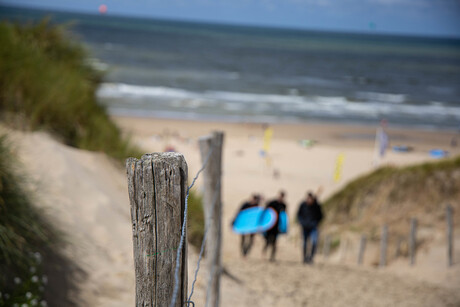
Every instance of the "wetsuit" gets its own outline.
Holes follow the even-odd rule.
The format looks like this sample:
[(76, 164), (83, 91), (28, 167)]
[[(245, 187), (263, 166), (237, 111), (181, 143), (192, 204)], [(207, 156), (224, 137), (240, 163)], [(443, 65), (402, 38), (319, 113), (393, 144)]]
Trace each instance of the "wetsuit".
[[(302, 227), (303, 235), (303, 261), (306, 263), (312, 262), (316, 251), (318, 239), (318, 227), (320, 223), (323, 218), (323, 215), (321, 207), (315, 199), (312, 205), (308, 205), (305, 201), (301, 203), (298, 211), (297, 216), (299, 222)], [(311, 241), (311, 250), (309, 254), (307, 254), (307, 247), (309, 238)]]
[(264, 252), (265, 252), (270, 245), (272, 246), (272, 250), (270, 258), (271, 262), (275, 260), (276, 249), (276, 245), (277, 237), (279, 233), (279, 216), (281, 212), (286, 211), (286, 205), (285, 203), (278, 200), (273, 200), (267, 204), (266, 209), (271, 208), (276, 211), (277, 215), (277, 219), (275, 225), (269, 230), (265, 233), (266, 245), (265, 243)]
[[(241, 238), (241, 251), (243, 256), (246, 256), (249, 252), (253, 244), (254, 238), (254, 234), (250, 234), (246, 235), (242, 235)], [(244, 202), (239, 211), (240, 212), (246, 209), (252, 208), (258, 206), (258, 204), (254, 204), (249, 202)], [(236, 218), (237, 217), (235, 217), (232, 223), (232, 224), (235, 222)]]

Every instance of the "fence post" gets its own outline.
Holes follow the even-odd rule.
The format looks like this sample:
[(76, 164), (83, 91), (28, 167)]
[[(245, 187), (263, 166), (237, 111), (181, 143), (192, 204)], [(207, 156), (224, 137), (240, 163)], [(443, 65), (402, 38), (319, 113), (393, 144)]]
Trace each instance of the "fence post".
[(358, 265), (361, 265), (363, 263), (364, 253), (365, 251), (367, 238), (365, 234), (364, 234), (361, 236), (360, 243), (358, 257), (358, 262), (357, 260)]
[[(170, 305), (174, 286), (174, 273), (176, 262), (176, 253), (179, 245), (184, 214), (185, 201), (187, 186), (187, 165), (183, 156), (176, 153), (156, 153), (144, 155), (140, 160), (131, 158), (126, 161), (133, 236), (133, 244), (136, 285), (136, 306), (149, 306), (153, 307)], [(185, 238), (180, 261), (179, 294), (175, 307), (183, 307), (186, 301), (187, 289), (187, 246)]]
[(449, 267), (453, 265), (453, 216), (452, 218), (453, 212), (453, 208), (449, 205), (447, 205), (446, 210), (447, 231), (447, 249), (448, 265)]
[(409, 250), (410, 264), (412, 267), (415, 263), (416, 245), (416, 234), (417, 224), (417, 220), (416, 218), (412, 218), (410, 224), (411, 224), (410, 228), (409, 245)]
[(326, 234), (325, 239), (323, 246), (323, 253), (326, 260), (329, 255), (331, 240), (331, 236)]
[(387, 244), (388, 236), (388, 226), (385, 224), (382, 228), (381, 241), (381, 245), (380, 262), (379, 266), (381, 267), (385, 267), (386, 265)]
[[(210, 153), (208, 164), (203, 172), (204, 179), (203, 183), (204, 191), (203, 200), (205, 215), (205, 220), (209, 222), (208, 236), (206, 245), (207, 263), (209, 275), (206, 299), (206, 306), (218, 307), (220, 298), (220, 278), (222, 269), (221, 266), (221, 216), (222, 212), (221, 195), (221, 190), (222, 184), (217, 184), (221, 182), (222, 164), (222, 149), (224, 136), (223, 132), (213, 132), (211, 135), (200, 138), (199, 143), (202, 161), (204, 162)], [(213, 208), (215, 202), (215, 208)]]

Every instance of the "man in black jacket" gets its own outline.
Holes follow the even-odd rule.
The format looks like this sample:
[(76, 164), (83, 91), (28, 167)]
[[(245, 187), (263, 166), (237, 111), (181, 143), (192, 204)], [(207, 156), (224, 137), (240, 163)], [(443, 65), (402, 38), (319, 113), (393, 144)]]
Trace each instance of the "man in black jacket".
[[(318, 203), (317, 198), (313, 193), (309, 192), (307, 195), (306, 200), (301, 203), (298, 211), (297, 216), (299, 222), (302, 227), (303, 233), (303, 263), (312, 263), (316, 250), (318, 239), (318, 227), (320, 223), (323, 218), (321, 207)], [(311, 251), (307, 256), (307, 247), (309, 237), (311, 240)]]
[(275, 225), (269, 230), (264, 234), (266, 241), (265, 247), (264, 247), (263, 251), (264, 255), (270, 244), (272, 247), (271, 255), (270, 257), (270, 261), (275, 261), (276, 247), (276, 243), (279, 232), (279, 217), (281, 212), (286, 211), (285, 196), (285, 192), (281, 191), (277, 199), (271, 201), (266, 205), (266, 209), (271, 208), (276, 211), (277, 215), (277, 219)]

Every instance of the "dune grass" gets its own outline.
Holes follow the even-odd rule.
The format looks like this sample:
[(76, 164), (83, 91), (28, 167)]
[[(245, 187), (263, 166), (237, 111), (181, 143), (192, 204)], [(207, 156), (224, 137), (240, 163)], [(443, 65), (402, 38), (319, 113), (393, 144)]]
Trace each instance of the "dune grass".
[(97, 71), (87, 64), (87, 54), (83, 47), (74, 40), (70, 40), (71, 35), (61, 26), (53, 25), (46, 19), (37, 24), (17, 25), (6, 22), (0, 22), (0, 112), (2, 120), (14, 126), (34, 130), (46, 130), (63, 142), (71, 146), (94, 151), (101, 151), (121, 161), (128, 156), (140, 157), (140, 151), (130, 144), (129, 140), (122, 136), (120, 129), (112, 122), (104, 108), (96, 102), (96, 92), (102, 77)]
[(202, 205), (202, 196), (194, 191), (190, 191), (188, 203), (188, 240), (191, 245), (199, 249), (201, 245), (204, 234), (205, 221), (204, 218), (204, 213)]
[(368, 174), (363, 175), (352, 181), (325, 201), (324, 207), (331, 219), (337, 221), (343, 220), (349, 222), (353, 219), (358, 217), (359, 208), (368, 207), (378, 202), (385, 204), (391, 203), (396, 204), (407, 202), (412, 202), (419, 208), (431, 208), (446, 200), (454, 198), (460, 190), (460, 186), (457, 183), (455, 172), (460, 172), (460, 156), (454, 158), (402, 167), (396, 167), (388, 166), (380, 168)]
[(21, 183), (24, 181), (17, 171), (13, 155), (10, 150), (5, 136), (0, 136), (0, 272), (0, 306), (11, 306), (15, 304), (32, 304), (42, 301), (47, 280), (42, 273), (42, 255), (46, 254), (45, 250), (61, 241), (60, 237), (55, 230), (44, 220), (42, 216), (32, 204), (29, 194)]

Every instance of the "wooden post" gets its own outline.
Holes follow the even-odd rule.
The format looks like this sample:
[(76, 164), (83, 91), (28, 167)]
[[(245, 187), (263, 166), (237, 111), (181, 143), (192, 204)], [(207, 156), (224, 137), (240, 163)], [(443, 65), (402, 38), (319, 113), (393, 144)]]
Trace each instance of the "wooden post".
[(325, 258), (327, 258), (329, 256), (331, 240), (331, 236), (326, 234), (325, 239), (323, 246), (323, 253)]
[(220, 278), (222, 270), (221, 265), (221, 216), (222, 212), (221, 195), (221, 185), (222, 163), (222, 149), (224, 136), (223, 132), (213, 132), (210, 136), (206, 136), (199, 139), (199, 145), (203, 164), (209, 155), (209, 160), (207, 165), (203, 172), (203, 182), (204, 192), (203, 199), (205, 214), (205, 220), (209, 222), (209, 228), (206, 246), (208, 273), (209, 271), (208, 285), (206, 299), (206, 307), (218, 307), (220, 298)]
[(364, 233), (361, 237), (360, 243), (358, 256), (358, 260), (357, 261), (358, 265), (361, 265), (363, 263), (364, 253), (365, 251), (367, 238), (365, 234)]
[(398, 238), (395, 251), (395, 258), (399, 258), (401, 255), (401, 246), (403, 242), (403, 239), (400, 237), (398, 237)]
[[(133, 235), (133, 243), (136, 284), (136, 307), (146, 307), (169, 306), (172, 298), (174, 283), (174, 273), (176, 262), (176, 254), (180, 240), (184, 214), (185, 201), (187, 186), (187, 165), (183, 156), (176, 153), (157, 153), (144, 155), (140, 160), (129, 158), (126, 163)], [(175, 307), (184, 307), (187, 297), (187, 245), (186, 238), (181, 252), (179, 281), (180, 288)]]
[(385, 224), (382, 228), (381, 241), (381, 245), (380, 262), (379, 266), (381, 267), (385, 267), (386, 266), (387, 258), (386, 260), (387, 249), (388, 231), (388, 226)]
[(446, 210), (447, 231), (447, 251), (448, 265), (449, 267), (453, 265), (453, 208), (449, 205), (447, 205)]
[(415, 263), (416, 245), (416, 236), (417, 220), (416, 218), (412, 218), (410, 224), (411, 222), (409, 241), (409, 252), (410, 264), (412, 267)]

